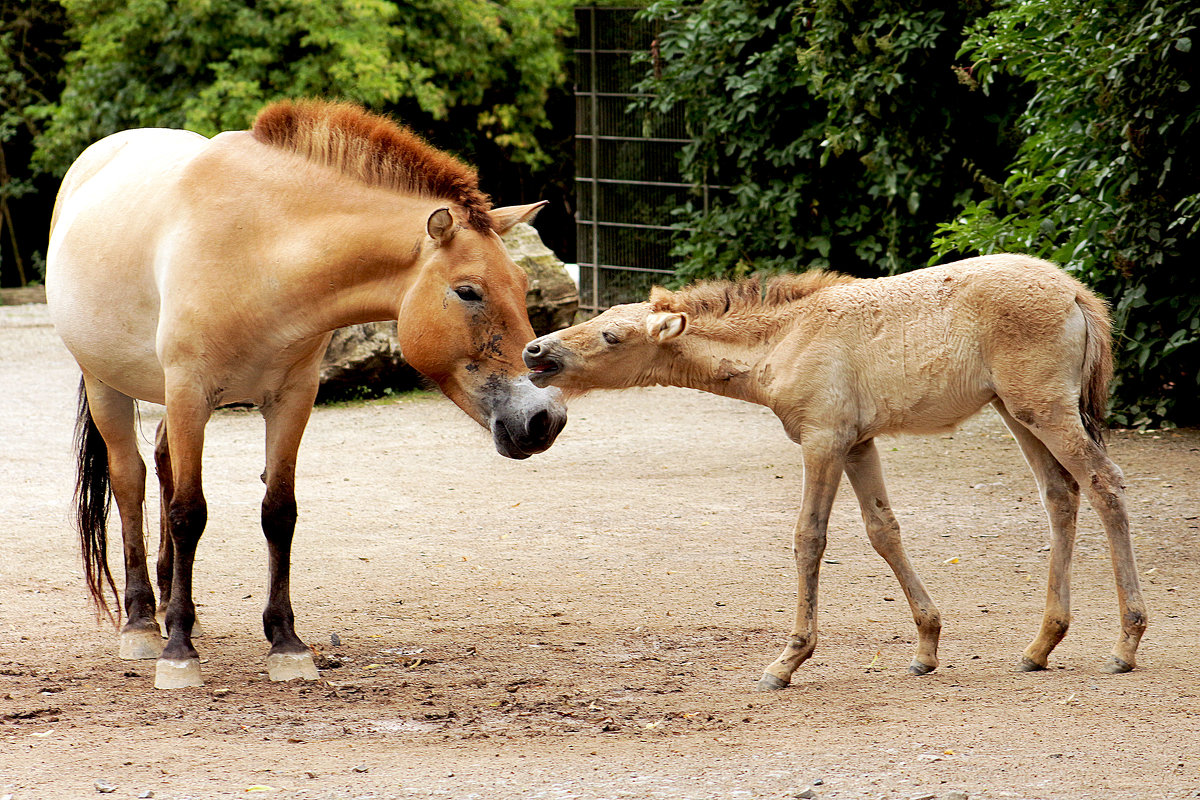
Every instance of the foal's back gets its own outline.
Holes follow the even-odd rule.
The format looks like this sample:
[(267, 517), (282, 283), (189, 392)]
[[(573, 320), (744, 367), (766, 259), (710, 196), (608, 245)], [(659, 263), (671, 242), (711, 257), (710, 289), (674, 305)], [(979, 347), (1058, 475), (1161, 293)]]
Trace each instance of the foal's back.
[(1084, 287), (1053, 264), (1024, 256), (985, 256), (890, 277), (830, 285), (805, 303), (777, 353), (793, 376), (790, 401), (810, 406), (811, 412), (853, 427), (870, 436), (893, 432), (933, 432), (953, 427), (999, 395), (1028, 393), (1079, 396), (1088, 327), (1079, 303), (1100, 304)]

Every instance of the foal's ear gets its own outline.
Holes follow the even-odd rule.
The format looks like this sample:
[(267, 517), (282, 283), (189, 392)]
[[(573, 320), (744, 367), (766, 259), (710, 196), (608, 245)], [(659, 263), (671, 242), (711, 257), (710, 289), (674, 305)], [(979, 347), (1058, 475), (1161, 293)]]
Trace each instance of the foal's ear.
[(670, 313), (660, 312), (650, 314), (646, 321), (646, 329), (649, 336), (655, 339), (660, 343), (665, 342), (682, 334), (686, 329), (688, 322), (687, 316), (682, 313)]
[(541, 201), (533, 204), (493, 208), (488, 213), (498, 234), (503, 235), (519, 222), (530, 222), (543, 207), (548, 204), (548, 201)]
[(430, 237), (441, 244), (447, 244), (455, 235), (455, 225), (454, 220), (448, 208), (439, 208), (432, 213), (427, 222), (427, 232)]

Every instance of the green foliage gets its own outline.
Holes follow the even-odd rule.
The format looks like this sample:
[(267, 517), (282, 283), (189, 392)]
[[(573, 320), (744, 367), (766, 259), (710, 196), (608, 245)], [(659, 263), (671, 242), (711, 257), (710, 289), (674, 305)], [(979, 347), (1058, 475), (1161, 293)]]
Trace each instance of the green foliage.
[[(548, 123), (545, 107), (548, 93), (565, 79), (560, 40), (571, 20), (565, 0), (548, 3), (537, 0), (423, 0), (401, 3), (384, 0), (148, 0), (62, 0), (80, 47), (66, 57), (65, 87), (59, 100), (38, 110), (48, 119), (39, 143), (38, 164), (44, 170), (60, 175), (86, 145), (118, 129), (143, 126), (185, 127), (206, 134), (247, 127), (258, 107), (280, 97), (315, 96), (343, 98), (395, 114), (418, 129), (445, 134), (451, 146), (481, 135), (512, 160), (536, 167), (550, 162), (538, 134)], [(460, 109), (470, 109), (472, 118), (461, 140), (453, 129), (438, 128)]]
[(1193, 49), (1200, 9), (1192, 0), (1155, 0), (1142, 4), (1087, 0), (1010, 2), (973, 26), (963, 52), (974, 62), (973, 75), (985, 93), (994, 89), (996, 80), (1007, 75), (1026, 82), (1034, 91), (1016, 123), (1023, 139), (1004, 179), (985, 182), (990, 195), (971, 203), (940, 229), (934, 243), (939, 256), (1001, 251), (1027, 252), (1058, 262), (1111, 300), (1117, 332), (1117, 374), (1114, 421), (1127, 425), (1200, 422), (1200, 250), (1196, 234), (1200, 225), (1200, 178), (1196, 143), (1198, 139), (1197, 58)]
[(35, 196), (40, 192), (53, 197), (53, 182), (38, 178), (27, 166), (37, 132), (37, 121), (29, 109), (48, 100), (58, 92), (56, 76), (61, 60), (59, 54), (64, 45), (65, 14), (59, 5), (51, 0), (0, 0), (0, 277), (5, 285), (23, 285), (37, 277), (45, 235), (35, 238), (21, 235), (26, 231), (39, 228), (44, 231), (42, 219), (48, 215), (48, 204)]
[(924, 261), (935, 223), (949, 216), (972, 182), (963, 162), (963, 142), (971, 142), (973, 160), (989, 163), (1001, 152), (995, 134), (1000, 124), (977, 111), (951, 69), (965, 23), (983, 12), (974, 3), (814, 0), (774, 3), (763, 0), (711, 0), (695, 7), (678, 0), (659, 0), (645, 12), (663, 25), (654, 72), (640, 87), (654, 97), (643, 105), (647, 114), (683, 106), (693, 142), (684, 149), (681, 166), (688, 181), (720, 187), (680, 208), (677, 227), (689, 234), (678, 242), (679, 280), (826, 265), (863, 276), (894, 272)]

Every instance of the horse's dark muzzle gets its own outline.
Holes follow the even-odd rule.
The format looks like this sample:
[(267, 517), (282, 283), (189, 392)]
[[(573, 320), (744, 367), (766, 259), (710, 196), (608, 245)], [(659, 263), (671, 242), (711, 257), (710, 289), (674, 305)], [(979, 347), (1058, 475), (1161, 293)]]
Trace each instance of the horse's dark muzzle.
[(567, 414), (559, 392), (536, 387), (529, 382), (522, 380), (523, 387), (518, 387), (492, 418), (491, 429), (497, 450), (504, 456), (515, 459), (523, 459), (548, 449), (566, 424)]

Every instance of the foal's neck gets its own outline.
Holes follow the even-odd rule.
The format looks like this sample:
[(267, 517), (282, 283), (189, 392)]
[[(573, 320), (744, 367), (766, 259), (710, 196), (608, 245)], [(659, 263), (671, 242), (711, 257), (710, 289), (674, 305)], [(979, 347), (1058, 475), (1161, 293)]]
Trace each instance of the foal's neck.
[(704, 332), (688, 330), (669, 351), (665, 351), (656, 382), (663, 384), (695, 389), (750, 402), (766, 405), (768, 401), (764, 388), (766, 360), (773, 343), (768, 339), (740, 338), (734, 341), (708, 336)]

